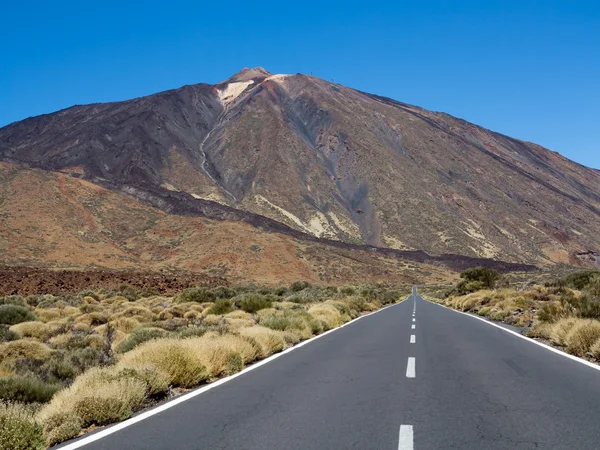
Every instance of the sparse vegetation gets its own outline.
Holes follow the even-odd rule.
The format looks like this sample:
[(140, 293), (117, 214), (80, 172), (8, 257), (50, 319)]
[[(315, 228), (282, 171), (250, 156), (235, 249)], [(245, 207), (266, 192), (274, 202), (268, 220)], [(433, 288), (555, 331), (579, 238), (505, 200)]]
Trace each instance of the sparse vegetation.
[(532, 281), (512, 287), (509, 280), (500, 280), (496, 276), (483, 275), (492, 283), (497, 283), (503, 287), (496, 289), (485, 288), (478, 284), (474, 290), (472, 282), (481, 283), (483, 272), (478, 269), (466, 271), (460, 282), (446, 294), (445, 298), (436, 300), (461, 311), (470, 312), (521, 327), (526, 327), (530, 337), (545, 339), (574, 355), (600, 360), (600, 272), (587, 270), (572, 273), (541, 282)]
[[(0, 303), (3, 322), (0, 327), (0, 398), (0, 427), (8, 427), (5, 439), (12, 446), (0, 448), (43, 448), (76, 436), (87, 427), (106, 424), (127, 418), (152, 400), (182, 389), (187, 389), (242, 370), (246, 365), (339, 325), (400, 298), (400, 294), (381, 285), (334, 287), (298, 282), (289, 287), (268, 288), (249, 285), (231, 287), (189, 288), (170, 298), (123, 285), (117, 290), (86, 291), (74, 296), (56, 296), (4, 297)], [(38, 405), (36, 413), (29, 405)]]

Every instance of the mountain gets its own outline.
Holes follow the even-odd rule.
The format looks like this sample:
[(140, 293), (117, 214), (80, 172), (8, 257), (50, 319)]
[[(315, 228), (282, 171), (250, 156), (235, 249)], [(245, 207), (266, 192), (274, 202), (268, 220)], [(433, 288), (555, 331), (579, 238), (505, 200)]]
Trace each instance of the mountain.
[(299, 238), (304, 235), (359, 245), (452, 254), (538, 264), (577, 263), (576, 253), (600, 249), (600, 172), (573, 162), (538, 145), (507, 137), (445, 114), (430, 111), (304, 75), (274, 75), (261, 68), (247, 69), (216, 85), (198, 84), (122, 102), (78, 106), (17, 122), (0, 129), (0, 160), (13, 164), (73, 175), (173, 214), (246, 222)]

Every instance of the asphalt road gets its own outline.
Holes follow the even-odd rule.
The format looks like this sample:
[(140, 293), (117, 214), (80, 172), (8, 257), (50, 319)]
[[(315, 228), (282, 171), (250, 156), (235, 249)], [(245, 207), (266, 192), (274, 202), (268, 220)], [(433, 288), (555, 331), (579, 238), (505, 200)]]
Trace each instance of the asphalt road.
[[(425, 301), (417, 295), (411, 295), (406, 301), (361, 319), (202, 394), (82, 447), (89, 450), (106, 449), (295, 449), (384, 449), (417, 450), (452, 449), (468, 450), (505, 449), (600, 449), (600, 372), (478, 320)], [(82, 441), (65, 444), (70, 450)]]

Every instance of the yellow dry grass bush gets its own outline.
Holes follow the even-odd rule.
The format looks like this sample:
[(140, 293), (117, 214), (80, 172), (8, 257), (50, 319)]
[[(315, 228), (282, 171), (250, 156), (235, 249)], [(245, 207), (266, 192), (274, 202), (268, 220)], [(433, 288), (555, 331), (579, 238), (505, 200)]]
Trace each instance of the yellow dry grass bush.
[(536, 322), (527, 335), (534, 338), (536, 337), (541, 338), (550, 339), (552, 326), (555, 324), (540, 322)]
[(97, 304), (100, 302), (94, 298), (90, 296), (84, 296), (82, 300), (87, 304)]
[(595, 358), (600, 359), (600, 339), (597, 339), (595, 343), (591, 346), (590, 351), (593, 355)]
[(287, 309), (297, 309), (302, 306), (297, 303), (285, 301), (283, 301), (275, 304), (276, 309), (284, 310)]
[(48, 346), (36, 340), (24, 339), (17, 340), (0, 344), (0, 362), (5, 363), (11, 363), (22, 358), (28, 358), (43, 359), (50, 355), (52, 351)]
[(124, 333), (129, 334), (134, 329), (140, 325), (140, 321), (134, 318), (128, 317), (122, 317), (111, 320), (111, 324), (118, 330)]
[(90, 325), (86, 322), (74, 322), (71, 327), (72, 330), (75, 331), (86, 331), (90, 329)]
[(237, 329), (245, 327), (251, 327), (257, 323), (254, 320), (250, 319), (245, 319), (227, 318), (227, 316), (224, 320), (227, 327), (234, 330)]
[(221, 323), (222, 319), (222, 316), (220, 316), (213, 314), (209, 314), (205, 316), (202, 323), (208, 326), (215, 326)]
[(565, 341), (568, 351), (578, 356), (583, 356), (590, 351), (592, 347), (600, 338), (600, 321), (589, 319), (577, 319), (572, 328), (567, 334), (565, 338)]
[(255, 326), (238, 329), (238, 333), (242, 336), (253, 339), (261, 347), (261, 357), (266, 357), (272, 354), (283, 350), (286, 344), (286, 341), (281, 332), (276, 331), (259, 325)]
[(231, 312), (224, 315), (225, 318), (238, 319), (244, 319), (249, 320), (247, 319), (252, 319), (252, 314), (246, 312), (241, 310), (237, 310)]
[(273, 308), (265, 308), (256, 312), (256, 316), (261, 320), (265, 319), (267, 317), (273, 316), (277, 314), (277, 309)]
[(55, 321), (68, 316), (68, 314), (64, 314), (62, 309), (54, 308), (48, 308), (46, 309), (42, 308), (38, 308), (34, 311), (39, 320), (43, 322)]
[(189, 310), (191, 311), (187, 311), (183, 316), (183, 318), (190, 321), (194, 321), (198, 320), (201, 316), (201, 313), (197, 311), (193, 310)]
[(40, 321), (31, 321), (27, 322), (23, 322), (12, 326), (10, 328), (11, 331), (15, 331), (23, 337), (28, 337), (37, 339), (41, 341), (45, 341), (50, 338), (51, 334), (50, 328), (44, 323)]
[[(210, 376), (203, 360), (199, 357), (198, 352), (193, 346), (198, 340), (193, 338), (184, 340), (170, 339), (157, 339), (143, 344), (124, 354), (118, 362), (117, 367), (124, 368), (142, 369), (149, 366), (153, 366), (159, 371), (168, 375), (169, 384), (174, 386), (187, 387), (192, 387), (199, 384)], [(192, 342), (188, 346), (186, 342)]]
[(154, 320), (155, 316), (150, 309), (146, 308), (146, 307), (134, 305), (126, 308), (122, 311), (113, 315), (114, 320), (124, 317), (129, 318), (133, 318), (141, 322), (149, 322)]
[(290, 345), (294, 345), (300, 342), (302, 337), (292, 331), (287, 330), (289, 331), (279, 331), (279, 332), (284, 339), (286, 343)]
[(234, 373), (242, 369), (244, 365), (257, 359), (260, 355), (262, 350), (259, 344), (241, 336), (231, 334), (215, 335), (211, 333), (207, 334), (199, 338), (188, 339), (183, 341), (186, 346), (190, 346), (196, 350), (200, 358), (204, 362), (212, 377), (217, 377)]
[(97, 311), (99, 312), (94, 312), (83, 314), (75, 318), (75, 323), (84, 323), (88, 325), (88, 327), (96, 326), (107, 323), (109, 319), (109, 314), (105, 312), (101, 312)]
[(114, 369), (93, 368), (77, 378), (70, 387), (55, 394), (50, 403), (43, 407), (38, 415), (38, 419), (43, 424), (44, 430), (49, 439), (60, 432), (60, 434), (65, 434), (65, 429), (60, 426), (64, 424), (65, 412), (71, 415), (69, 426), (75, 431), (74, 422), (79, 422), (80, 427), (86, 427), (92, 425), (104, 425), (127, 418), (136, 410), (140, 408), (147, 397), (148, 387), (146, 382), (134, 372), (118, 372)]
[(566, 345), (566, 337), (573, 327), (578, 320), (574, 318), (564, 318), (566, 319), (561, 319), (555, 323), (551, 324), (549, 328), (549, 338), (556, 343), (560, 345)]
[(308, 309), (308, 313), (316, 319), (322, 323), (324, 330), (328, 330), (336, 327), (342, 324), (342, 318), (340, 313), (338, 309), (334, 306), (330, 304), (315, 304)]
[(192, 304), (186, 304), (188, 311), (195, 311), (199, 313), (203, 312), (206, 308), (200, 304), (194, 303), (190, 303)]
[(102, 300), (101, 304), (107, 305), (118, 306), (124, 304), (128, 304), (130, 303), (128, 299), (122, 296), (113, 296), (115, 297), (110, 297)]

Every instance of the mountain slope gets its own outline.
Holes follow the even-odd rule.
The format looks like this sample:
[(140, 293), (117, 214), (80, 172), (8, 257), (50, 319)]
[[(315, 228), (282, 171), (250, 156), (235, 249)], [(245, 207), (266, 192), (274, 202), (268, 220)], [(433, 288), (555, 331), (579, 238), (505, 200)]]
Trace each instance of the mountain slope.
[(67, 172), (151, 202), (168, 212), (252, 221), (240, 209), (273, 219), (303, 233), (353, 243), (537, 263), (573, 262), (575, 251), (600, 249), (600, 172), (579, 165), (537, 145), (515, 140), (441, 113), (435, 113), (303, 75), (272, 75), (260, 68), (247, 69), (217, 85), (198, 84), (125, 102), (80, 106), (19, 122), (0, 129), (0, 159), (44, 169)]

